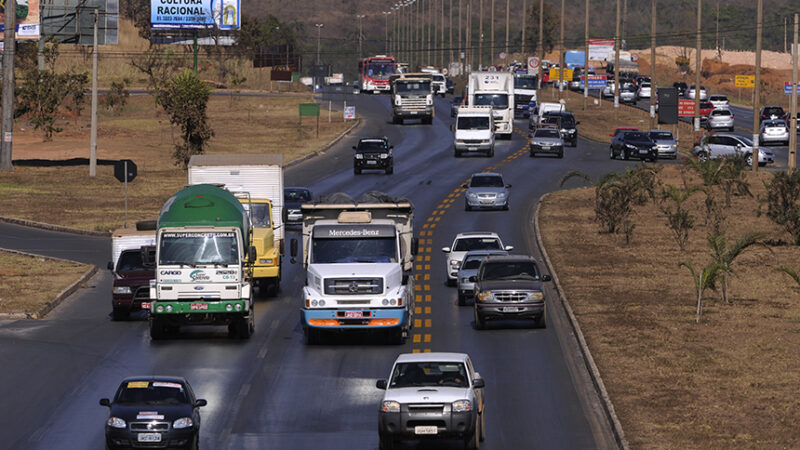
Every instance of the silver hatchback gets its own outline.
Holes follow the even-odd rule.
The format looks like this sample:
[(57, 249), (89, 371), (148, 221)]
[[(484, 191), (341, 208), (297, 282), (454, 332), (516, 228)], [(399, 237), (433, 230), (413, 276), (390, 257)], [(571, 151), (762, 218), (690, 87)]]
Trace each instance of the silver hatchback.
[(469, 211), (475, 209), (500, 209), (507, 210), (509, 207), (509, 189), (511, 185), (506, 185), (501, 174), (497, 173), (474, 173), (468, 183), (461, 186), (467, 188), (465, 195), (465, 210)]
[[(710, 134), (703, 137), (699, 145), (695, 146), (692, 153), (700, 160), (704, 160), (708, 158), (722, 158), (739, 155), (743, 156), (747, 161), (748, 166), (752, 164), (753, 142), (748, 138), (731, 134)], [(759, 147), (758, 163), (760, 167), (770, 163), (774, 163), (774, 153), (769, 149), (763, 147)]]
[(661, 158), (677, 159), (677, 149), (678, 145), (672, 132), (667, 130), (653, 129), (655, 130), (650, 130), (649, 135), (651, 139), (655, 142), (658, 150), (658, 157)]
[(786, 121), (781, 119), (782, 120), (766, 120), (761, 123), (761, 125), (759, 141), (765, 145), (778, 143), (779, 144), (788, 145), (789, 141), (789, 129)]
[(724, 109), (713, 109), (710, 113), (706, 122), (706, 128), (709, 130), (726, 130), (731, 133), (734, 129), (734, 116), (730, 110)]

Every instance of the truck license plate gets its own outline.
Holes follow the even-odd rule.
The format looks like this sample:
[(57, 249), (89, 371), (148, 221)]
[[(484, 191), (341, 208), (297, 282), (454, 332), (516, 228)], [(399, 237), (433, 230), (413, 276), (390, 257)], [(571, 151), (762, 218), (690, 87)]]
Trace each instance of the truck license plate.
[(161, 442), (162, 438), (161, 434), (159, 433), (139, 433), (137, 437), (138, 441), (141, 442)]
[(361, 311), (345, 311), (345, 318), (363, 318), (363, 312)]
[(516, 307), (503, 307), (502, 311), (507, 313), (514, 312), (518, 312), (520, 308)]
[(415, 434), (418, 435), (433, 435), (438, 434), (438, 427), (436, 426), (415, 426)]
[(190, 304), (190, 310), (208, 310), (208, 304), (206, 303), (194, 303)]

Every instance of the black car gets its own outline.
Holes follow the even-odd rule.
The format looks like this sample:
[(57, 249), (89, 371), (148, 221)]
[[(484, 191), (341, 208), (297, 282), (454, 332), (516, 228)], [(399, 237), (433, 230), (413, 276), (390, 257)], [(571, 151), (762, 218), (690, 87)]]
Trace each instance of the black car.
[(129, 318), (131, 312), (149, 310), (150, 302), (150, 281), (155, 278), (155, 267), (151, 264), (144, 264), (142, 256), (142, 249), (123, 250), (117, 260), (116, 267), (114, 262), (108, 262), (108, 267), (114, 278), (112, 285), (112, 318), (116, 321), (125, 320)]
[(455, 85), (454, 81), (449, 78), (446, 78), (446, 90), (447, 94), (452, 94), (454, 93)]
[(546, 123), (555, 123), (560, 132), (563, 141), (573, 147), (577, 147), (578, 131), (577, 126), (580, 122), (575, 120), (574, 115), (570, 112), (563, 111), (559, 112), (548, 112), (543, 115), (542, 120)]
[(457, 116), (459, 107), (465, 104), (466, 100), (466, 96), (454, 96), (451, 102), (450, 114), (452, 118)]
[(286, 187), (284, 190), (284, 222), (288, 225), (295, 225), (302, 222), (302, 215), (300, 205), (311, 201), (313, 197), (312, 193), (308, 188), (302, 187)]
[(780, 106), (764, 106), (761, 110), (759, 123), (760, 123), (766, 120), (784, 120), (789, 124), (789, 114)]
[(105, 397), (99, 401), (100, 405), (109, 407), (110, 411), (105, 429), (106, 449), (128, 448), (169, 448), (198, 449), (200, 421), (199, 408), (207, 404), (206, 400), (197, 399), (189, 383), (181, 377), (145, 376), (127, 378), (122, 382), (112, 401)]
[(683, 97), (688, 89), (688, 87), (687, 83), (681, 81), (679, 82), (675, 82), (673, 83), (673, 87), (677, 90), (678, 96)]
[(610, 152), (610, 158), (614, 159), (621, 155), (626, 161), (632, 158), (644, 160), (656, 161), (658, 157), (658, 151), (657, 146), (646, 131), (626, 131), (616, 135), (611, 141)]
[(389, 145), (388, 138), (384, 137), (373, 137), (371, 138), (361, 138), (357, 146), (352, 146), (355, 151), (354, 158), (354, 174), (361, 174), (363, 169), (378, 170), (382, 170), (387, 174), (393, 174), (393, 154), (392, 152), (393, 146)]

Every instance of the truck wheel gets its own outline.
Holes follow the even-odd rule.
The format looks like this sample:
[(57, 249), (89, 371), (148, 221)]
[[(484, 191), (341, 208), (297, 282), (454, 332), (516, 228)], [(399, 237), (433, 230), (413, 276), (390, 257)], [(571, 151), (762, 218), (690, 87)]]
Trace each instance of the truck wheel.
[(402, 119), (397, 117), (393, 117), (392, 122), (394, 124), (401, 124), (403, 123)]
[(308, 327), (304, 329), (305, 336), (307, 345), (316, 345), (320, 344), (322, 331), (312, 327)]
[(454, 149), (454, 156), (457, 158), (461, 157), (462, 155), (461, 151)]
[(491, 147), (489, 151), (487, 153), (487, 157), (493, 157), (494, 155), (494, 147)]
[(403, 330), (401, 327), (398, 327), (387, 330), (387, 343), (390, 345), (403, 345), (405, 340), (403, 336), (404, 336)]
[(384, 436), (379, 434), (379, 450), (394, 450), (396, 446), (396, 442), (393, 437), (389, 436)]
[(541, 315), (535, 321), (535, 327), (538, 328), (546, 328), (546, 308)]
[(385, 169), (385, 174), (393, 174), (393, 166), (388, 167), (390, 168)]
[(563, 158), (564, 154), (563, 150), (558, 153), (558, 157), (559, 159)]
[(481, 315), (478, 312), (477, 307), (475, 307), (474, 310), (474, 316), (475, 328), (479, 330), (480, 330), (484, 329), (486, 324), (485, 322), (485, 318)]
[(464, 446), (465, 450), (476, 450), (480, 448), (480, 438), (479, 433), (480, 433), (478, 421), (476, 421), (473, 432), (469, 438), (465, 439)]
[(241, 339), (247, 339), (251, 336), (254, 329), (254, 325), (252, 322), (252, 310), (249, 318), (241, 317), (234, 320), (229, 326), (229, 335), (234, 338)]
[(150, 335), (152, 340), (160, 340), (166, 337), (166, 328), (162, 320), (155, 317), (151, 317), (149, 322), (150, 330)]
[(466, 298), (464, 294), (460, 291), (459, 290), (457, 297), (457, 304), (460, 306), (464, 306), (466, 303)]
[(116, 308), (116, 307), (112, 309), (112, 320), (115, 321), (121, 321), (128, 320), (129, 318), (129, 310), (125, 308)]
[(362, 170), (359, 168), (354, 168), (354, 174), (358, 175), (362, 173)]

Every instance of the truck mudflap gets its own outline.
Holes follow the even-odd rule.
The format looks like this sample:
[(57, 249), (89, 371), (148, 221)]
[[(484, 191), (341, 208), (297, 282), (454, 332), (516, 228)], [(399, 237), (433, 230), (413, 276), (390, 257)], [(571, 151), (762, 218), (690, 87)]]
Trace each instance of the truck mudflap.
[(198, 300), (188, 301), (151, 302), (151, 314), (158, 315), (193, 314), (223, 314), (247, 312), (249, 308), (248, 300)]
[(301, 313), (301, 320), (304, 328), (313, 328), (331, 330), (337, 329), (341, 330), (348, 329), (384, 329), (400, 327), (404, 329), (408, 328), (409, 320), (409, 311), (403, 308), (346, 309), (310, 309), (302, 308)]

